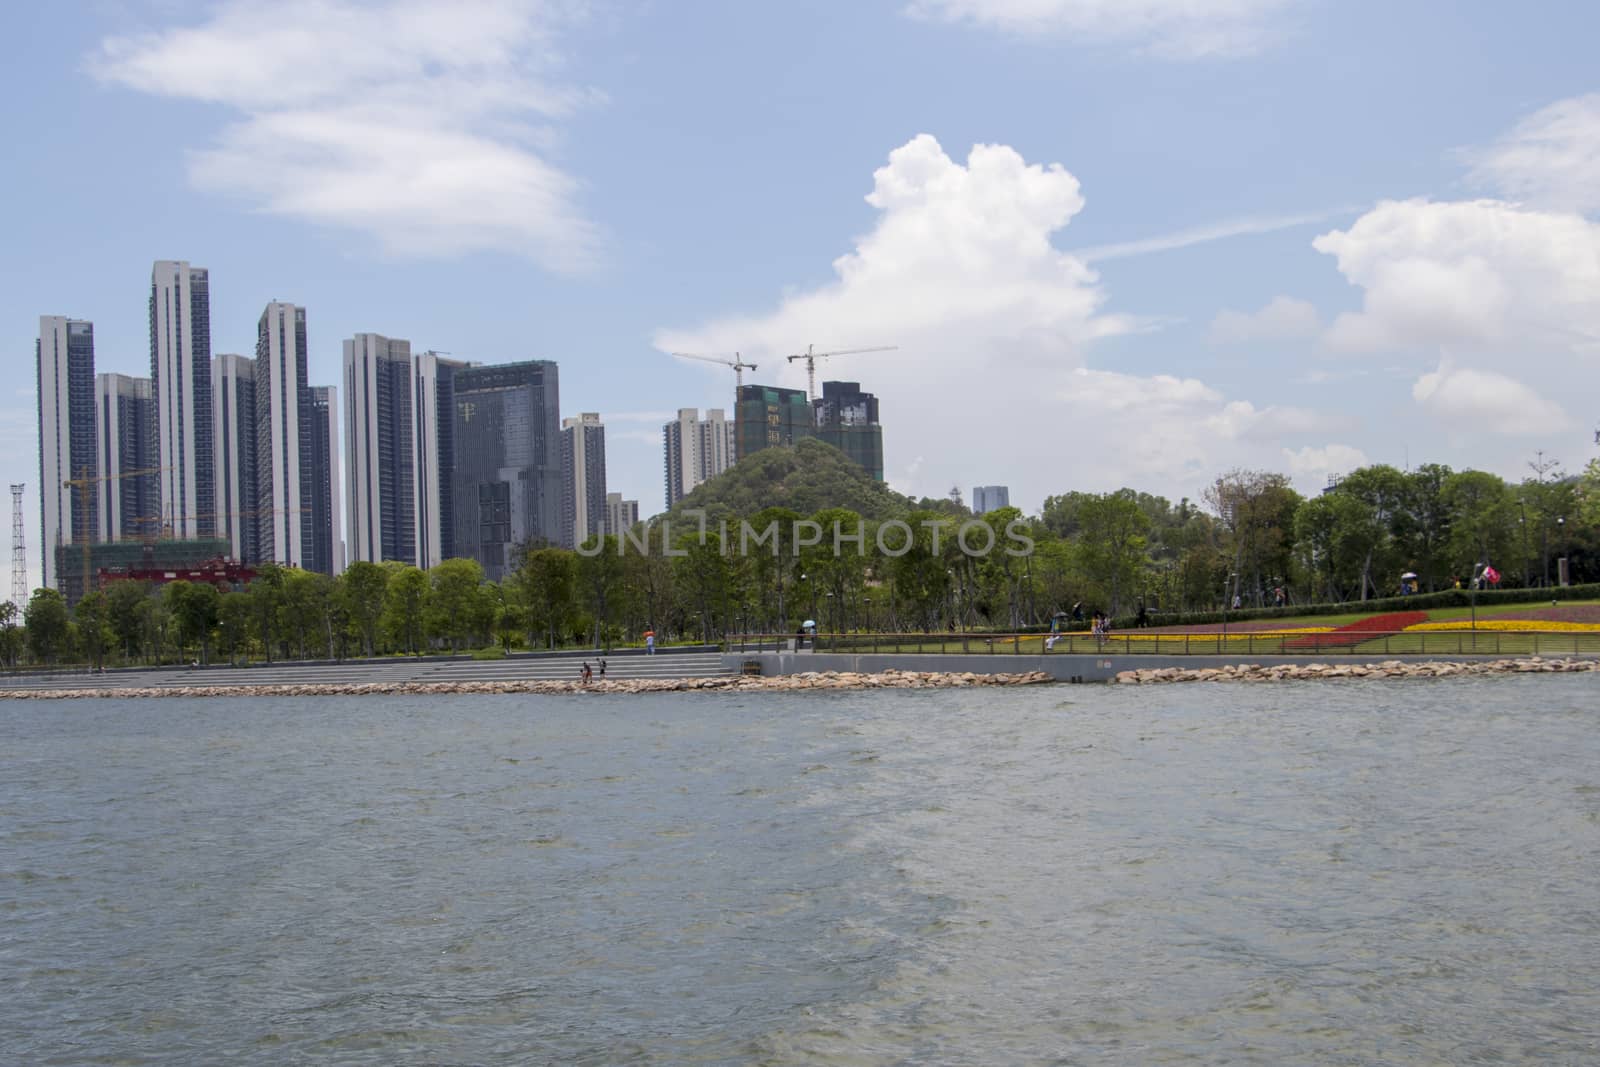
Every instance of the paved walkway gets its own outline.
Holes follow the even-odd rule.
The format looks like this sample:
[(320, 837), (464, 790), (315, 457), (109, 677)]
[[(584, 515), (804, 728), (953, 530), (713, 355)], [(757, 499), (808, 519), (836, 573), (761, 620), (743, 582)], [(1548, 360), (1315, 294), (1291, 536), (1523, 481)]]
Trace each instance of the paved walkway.
[[(464, 682), (471, 681), (578, 680), (585, 656), (568, 654), (481, 661), (461, 660), (438, 661), (394, 660), (374, 662), (257, 665), (240, 668), (224, 666), (115, 671), (103, 673), (39, 674), (0, 677), (0, 689), (75, 689), (176, 688), (203, 686)], [(628, 651), (607, 656), (607, 680), (684, 678), (722, 676), (732, 673), (718, 651), (664, 651), (652, 656)], [(598, 678), (598, 657), (588, 656), (587, 660)]]

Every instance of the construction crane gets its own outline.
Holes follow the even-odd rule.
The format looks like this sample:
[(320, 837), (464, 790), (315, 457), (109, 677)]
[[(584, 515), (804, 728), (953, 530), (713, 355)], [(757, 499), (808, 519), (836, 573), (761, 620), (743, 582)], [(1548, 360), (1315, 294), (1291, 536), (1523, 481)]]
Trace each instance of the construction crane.
[(757, 364), (742, 361), (741, 353), (735, 352), (733, 360), (697, 354), (680, 352), (671, 352), (670, 354), (679, 358), (685, 358), (724, 365), (734, 369), (736, 376), (736, 389), (742, 388), (742, 373), (744, 369), (757, 370)]
[(91, 528), (88, 521), (89, 511), (86, 504), (89, 488), (108, 482), (162, 473), (175, 469), (169, 466), (137, 469), (104, 475), (87, 473), (87, 469), (80, 469), (79, 477), (63, 480), (63, 488), (75, 489), (77, 493), (77, 513), (74, 518), (74, 526), (79, 525), (81, 515), (82, 542), (82, 584), (80, 599), (90, 593), (90, 550), (96, 531)]
[(816, 397), (816, 383), (815, 360), (844, 355), (897, 350), (898, 346), (881, 346), (821, 352), (814, 352), (814, 346), (809, 346), (805, 352), (786, 356), (787, 361), (805, 360), (808, 374), (808, 399), (814, 401)]

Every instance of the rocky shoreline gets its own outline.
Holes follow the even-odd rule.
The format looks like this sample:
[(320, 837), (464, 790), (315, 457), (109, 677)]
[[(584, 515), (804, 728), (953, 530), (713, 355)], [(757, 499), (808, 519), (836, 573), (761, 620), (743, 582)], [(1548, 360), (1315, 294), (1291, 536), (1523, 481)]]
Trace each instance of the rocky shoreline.
[(1032, 685), (1055, 681), (1047, 672), (977, 674), (970, 672), (924, 672), (890, 669), (880, 672), (814, 672), (777, 676), (730, 676), (669, 679), (599, 680), (587, 684), (566, 680), (419, 682), (348, 684), (201, 685), (174, 687), (0, 690), (0, 698), (41, 699), (184, 697), (300, 697), (401, 695), (512, 694), (560, 695), (569, 694), (628, 694), (696, 691), (729, 691), (740, 692), (820, 690), (917, 689)]
[(1260, 682), (1284, 680), (1359, 678), (1428, 678), (1509, 674), (1600, 672), (1600, 659), (1548, 659), (1531, 657), (1465, 662), (1404, 662), (1393, 660), (1372, 664), (1245, 664), (1203, 668), (1152, 668), (1121, 671), (1112, 680), (1119, 684), (1156, 684), (1178, 682)]

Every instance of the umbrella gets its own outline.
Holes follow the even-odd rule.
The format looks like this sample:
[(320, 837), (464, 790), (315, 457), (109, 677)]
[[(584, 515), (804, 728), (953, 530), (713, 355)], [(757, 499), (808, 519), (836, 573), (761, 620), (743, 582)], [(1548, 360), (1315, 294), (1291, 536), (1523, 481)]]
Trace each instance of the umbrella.
[(807, 619), (802, 623), (803, 627), (808, 628), (815, 628), (816, 624), (814, 620)]
[(1404, 580), (1409, 579), (1414, 579), (1418, 577), (1416, 573), (1408, 571), (1399, 576)]

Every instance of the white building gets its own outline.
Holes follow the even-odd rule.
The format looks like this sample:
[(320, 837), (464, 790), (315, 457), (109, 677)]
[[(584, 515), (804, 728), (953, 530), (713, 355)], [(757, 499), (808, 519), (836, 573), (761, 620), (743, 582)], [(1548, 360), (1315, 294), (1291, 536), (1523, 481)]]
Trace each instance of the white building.
[(161, 533), (162, 520), (157, 473), (137, 473), (157, 469), (154, 395), (151, 380), (117, 373), (100, 373), (95, 378), (96, 467), (102, 480), (96, 486), (98, 540), (108, 542), (156, 537)]
[(679, 409), (675, 420), (664, 425), (665, 504), (669, 509), (702, 482), (723, 472), (736, 460), (735, 423), (728, 421), (722, 409), (708, 409), (704, 419), (699, 418), (698, 408)]
[(349, 561), (418, 563), (415, 470), (417, 458), (414, 440), (413, 368), (409, 341), (363, 332), (343, 342), (346, 486), (344, 494), (347, 508), (346, 543)]
[(305, 310), (291, 303), (269, 302), (258, 323), (255, 397), (257, 421), (257, 514), (260, 561), (313, 569), (309, 563), (310, 489), (300, 444), (302, 418), (310, 419), (310, 400), (307, 370)]
[(164, 514), (176, 538), (213, 537), (215, 518), (211, 369), (208, 272), (182, 261), (157, 261), (153, 267), (149, 308), (152, 380), (156, 403), (160, 490)]
[(255, 359), (238, 354), (221, 354), (214, 358), (212, 366), (215, 484), (217, 536), (230, 541), (232, 558), (248, 562), (260, 562), (257, 532), (258, 486), (256, 475), (257, 432)]
[(561, 541), (564, 547), (574, 548), (583, 544), (593, 535), (603, 533), (606, 513), (606, 472), (604, 427), (598, 413), (581, 413), (578, 417), (563, 419), (561, 437), (563, 489), (564, 494), (561, 527)]
[(606, 500), (607, 514), (605, 534), (620, 535), (639, 522), (639, 502), (635, 500), (624, 500), (620, 492), (607, 493)]
[(56, 565), (56, 548), (91, 540), (96, 532), (94, 482), (85, 483), (82, 487), (64, 485), (68, 480), (93, 479), (97, 475), (93, 323), (59, 316), (41, 316), (36, 347), (36, 367), (39, 407), (39, 431), (42, 586), (64, 591)]
[(449, 474), (453, 467), (454, 371), (470, 365), (428, 350), (413, 357), (411, 402), (414, 539), (416, 565), (427, 570), (453, 555), (453, 499)]

